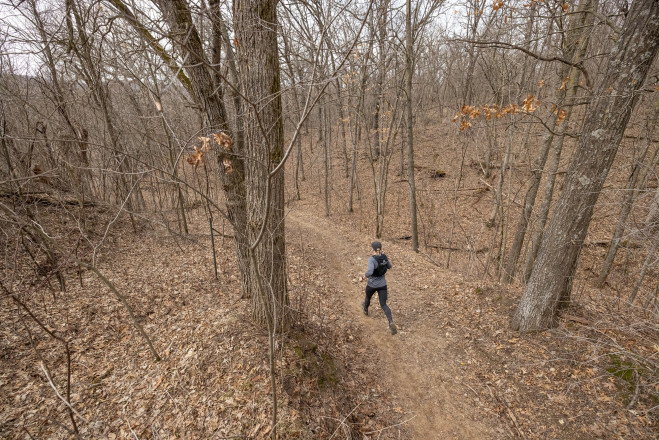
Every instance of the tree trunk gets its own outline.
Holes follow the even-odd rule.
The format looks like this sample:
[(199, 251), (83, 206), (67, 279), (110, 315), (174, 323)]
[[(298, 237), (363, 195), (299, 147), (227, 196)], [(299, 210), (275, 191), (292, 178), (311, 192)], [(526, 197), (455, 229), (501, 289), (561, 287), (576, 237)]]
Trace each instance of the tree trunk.
[(652, 262), (654, 261), (657, 248), (659, 244), (659, 241), (655, 235), (650, 238), (652, 244), (640, 271), (638, 278), (633, 288), (628, 301), (629, 306), (633, 305), (644, 279), (648, 269)]
[(374, 87), (375, 105), (373, 116), (373, 123), (372, 127), (373, 135), (373, 150), (372, 154), (376, 159), (380, 154), (381, 133), (380, 126), (381, 108), (384, 99), (383, 92), (386, 69), (386, 59), (387, 55), (386, 48), (387, 26), (389, 4), (389, 0), (381, 0), (379, 6), (379, 10), (375, 17), (377, 21), (377, 27), (376, 31), (378, 44), (378, 66), (377, 70), (376, 83)]
[[(653, 262), (659, 242), (658, 231), (659, 233), (659, 188), (656, 189), (650, 209), (645, 220), (647, 231), (646, 237), (651, 241), (652, 245), (641, 268), (638, 278), (633, 288), (628, 301), (629, 307), (633, 304), (640, 288), (649, 266)], [(656, 289), (654, 296), (656, 296)]]
[(322, 113), (323, 124), (319, 127), (319, 131), (323, 133), (322, 138), (322, 142), (324, 158), (324, 191), (325, 217), (330, 217), (330, 200), (329, 183), (330, 161), (329, 149), (330, 137), (330, 127), (329, 106), (324, 104), (324, 110)]
[[(476, 63), (478, 57), (476, 51), (476, 45), (470, 44), (467, 49), (468, 61), (467, 70), (463, 87), (462, 104), (471, 104), (472, 98), (472, 89), (473, 79)], [(477, 40), (478, 25), (482, 16), (481, 5), (479, 0), (476, 0), (467, 6), (468, 15), (467, 38), (474, 41)]]
[[(173, 35), (187, 37), (183, 40), (175, 40), (186, 62), (187, 81), (193, 98), (205, 114), (210, 129), (214, 131), (225, 131), (230, 137), (234, 136), (229, 127), (221, 88), (216, 88), (211, 73), (208, 68), (209, 63), (204, 54), (202, 42), (192, 20), (191, 13), (185, 0), (160, 0), (158, 4), (169, 25)], [(249, 246), (246, 230), (247, 212), (243, 153), (240, 149), (239, 136), (235, 137), (233, 146), (226, 146), (223, 151), (218, 151), (217, 160), (226, 201), (228, 218), (234, 229), (237, 259), (242, 278), (243, 296), (248, 298), (252, 293), (251, 288)], [(176, 76), (185, 85), (185, 81), (178, 75)], [(225, 167), (226, 162), (231, 167)], [(139, 29), (139, 25), (133, 25)]]
[[(513, 241), (507, 263), (504, 278), (504, 283), (512, 283), (515, 274), (519, 257), (521, 252), (529, 221), (535, 205), (535, 201), (545, 165), (554, 136), (552, 132), (547, 132), (535, 161), (533, 170), (521, 215), (518, 221)], [(594, 20), (594, 16), (591, 11), (597, 1), (591, 0), (582, 0), (578, 7), (578, 12), (571, 16), (569, 28), (566, 34), (563, 54), (565, 58), (575, 63), (580, 61), (585, 55), (588, 45), (590, 29)], [(571, 87), (569, 93), (564, 88), (559, 88), (555, 93), (557, 107), (547, 120), (547, 125), (552, 129), (561, 123), (558, 116), (564, 111), (563, 103), (572, 100), (575, 90)], [(571, 81), (576, 84), (579, 77), (579, 71), (563, 63), (559, 70), (559, 76), (561, 80), (567, 76), (574, 76)], [(562, 122), (567, 125), (566, 121)]]
[[(572, 67), (567, 84), (567, 90), (564, 107), (566, 111), (564, 120), (555, 130), (555, 134), (548, 133), (555, 142), (553, 148), (550, 152), (549, 163), (546, 173), (546, 179), (543, 192), (541, 206), (537, 218), (531, 242), (531, 249), (527, 255), (524, 272), (522, 279), (525, 284), (528, 281), (540, 248), (548, 218), (551, 205), (553, 198), (554, 189), (566, 134), (573, 112), (574, 106), (573, 106), (579, 87), (580, 70)], [(581, 43), (580, 55), (579, 60), (585, 56), (589, 38), (584, 38)]]
[(507, 138), (506, 149), (502, 166), (501, 167), (500, 173), (495, 190), (495, 202), (487, 222), (486, 223), (488, 227), (492, 227), (496, 225), (496, 220), (503, 202), (503, 186), (505, 178), (505, 173), (509, 165), (510, 154), (512, 146), (512, 137), (515, 125), (514, 122), (507, 129)]
[(655, 0), (641, 0), (633, 3), (609, 60), (604, 80), (587, 110), (582, 135), (569, 168), (564, 188), (540, 249), (538, 259), (512, 321), (512, 328), (522, 331), (540, 330), (555, 326), (560, 302), (568, 301), (579, 254), (585, 238), (595, 205), (638, 97), (637, 91), (642, 85), (659, 48), (659, 3)]
[(407, 123), (406, 123), (408, 155), (408, 167), (407, 169), (410, 197), (411, 245), (413, 251), (418, 252), (418, 235), (417, 212), (416, 194), (414, 168), (413, 130), (412, 95), (414, 66), (413, 65), (413, 44), (411, 24), (411, 0), (407, 0), (406, 5), (406, 68), (407, 72), (406, 81), (406, 109)]
[[(302, 111), (300, 107), (300, 102), (297, 90), (297, 84), (296, 77), (290, 55), (290, 49), (288, 41), (288, 37), (285, 34), (281, 36), (284, 46), (283, 56), (286, 62), (287, 68), (291, 83), (291, 87), (293, 94), (293, 101), (295, 108), (295, 113), (299, 120), (302, 116)], [(296, 151), (296, 162), (294, 175), (296, 196), (297, 200), (301, 200), (300, 185), (299, 186), (300, 174), (302, 174), (302, 180), (304, 180), (304, 169), (302, 153), (302, 136), (301, 134), (297, 136), (296, 142), (297, 146)]]
[(368, 39), (369, 43), (368, 48), (364, 54), (362, 62), (360, 84), (357, 100), (357, 104), (355, 109), (353, 118), (355, 126), (354, 130), (352, 158), (352, 167), (350, 175), (349, 192), (349, 201), (348, 212), (353, 212), (354, 189), (358, 186), (357, 168), (358, 150), (361, 137), (361, 132), (360, 115), (363, 115), (365, 107), (365, 98), (368, 76), (368, 71), (367, 67), (371, 51), (372, 52), (374, 31), (372, 29)]
[(286, 282), (286, 266), (284, 216), (284, 178), (283, 167), (270, 178), (270, 173), (282, 160), (284, 147), (279, 58), (278, 59), (276, 0), (237, 0), (233, 5), (238, 64), (242, 80), (243, 94), (248, 101), (245, 145), (246, 169), (245, 179), (247, 192), (247, 232), (249, 240), (253, 247), (251, 274), (250, 280), (253, 297), (253, 314), (256, 322), (272, 331), (285, 328), (287, 323), (288, 296)]

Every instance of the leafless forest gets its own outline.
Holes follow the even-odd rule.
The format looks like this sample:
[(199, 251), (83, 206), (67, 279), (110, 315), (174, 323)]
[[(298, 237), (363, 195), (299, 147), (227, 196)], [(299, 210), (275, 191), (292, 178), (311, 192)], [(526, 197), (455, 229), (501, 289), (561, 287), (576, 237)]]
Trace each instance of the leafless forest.
[[(656, 438), (659, 421), (659, 128), (659, 3), (655, 0), (350, 0), (334, 1), (210, 0), (0, 0), (0, 403), (0, 438), (217, 438), (447, 439), (452, 438)], [(401, 334), (388, 335), (382, 320), (361, 316), (362, 276), (372, 239), (380, 239), (392, 261), (390, 303)]]

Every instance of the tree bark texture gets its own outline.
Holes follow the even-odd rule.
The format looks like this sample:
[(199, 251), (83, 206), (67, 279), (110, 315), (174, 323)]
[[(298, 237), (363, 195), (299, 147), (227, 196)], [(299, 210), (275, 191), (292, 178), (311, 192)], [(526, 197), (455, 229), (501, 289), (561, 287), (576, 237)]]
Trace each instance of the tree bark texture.
[[(535, 204), (537, 194), (551, 145), (555, 135), (548, 131), (545, 135), (533, 167), (529, 186), (524, 202), (524, 206), (516, 227), (513, 243), (508, 259), (504, 276), (504, 283), (511, 283), (514, 278), (527, 229)], [(566, 34), (563, 50), (563, 57), (576, 63), (582, 59), (586, 52), (589, 40), (589, 33), (595, 17), (590, 12), (597, 2), (592, 0), (582, 0), (577, 13), (571, 16), (569, 29)], [(550, 114), (546, 124), (553, 128), (557, 126), (558, 116), (562, 111), (566, 112), (564, 104), (570, 104), (574, 94), (574, 89), (559, 88), (555, 93), (555, 100), (558, 104), (556, 110)], [(574, 83), (578, 80), (580, 71), (562, 63), (559, 69), (559, 78), (562, 79), (568, 76), (574, 76)]]
[(278, 56), (276, 0), (236, 0), (233, 5), (238, 65), (242, 77), (243, 94), (249, 102), (246, 106), (245, 142), (247, 203), (247, 232), (250, 243), (255, 244), (263, 226), (264, 233), (254, 252), (257, 267), (251, 267), (251, 276), (254, 318), (259, 325), (283, 328), (286, 324), (286, 311), (288, 306), (284, 222), (284, 176), (283, 169), (269, 179), (269, 174), (283, 158), (284, 147), (282, 109), (280, 90), (280, 69)]
[[(195, 102), (200, 106), (208, 121), (209, 128), (213, 131), (223, 131), (233, 138), (228, 122), (221, 88), (216, 87), (209, 66), (210, 64), (205, 56), (201, 39), (193, 22), (190, 10), (185, 0), (160, 0), (159, 5), (169, 25), (172, 37), (185, 61), (184, 66)], [(221, 170), (227, 170), (224, 163), (230, 163), (230, 172), (221, 172), (221, 179), (226, 200), (228, 219), (234, 228), (237, 259), (242, 278), (243, 296), (250, 296), (252, 283), (250, 282), (248, 242), (246, 232), (246, 198), (243, 155), (239, 149), (239, 143), (235, 142), (218, 152), (217, 160)]]
[(541, 245), (537, 261), (512, 321), (513, 329), (524, 331), (541, 330), (555, 326), (558, 309), (568, 301), (578, 257), (586, 235), (594, 207), (616, 154), (620, 142), (638, 97), (637, 91), (642, 85), (659, 48), (659, 3), (655, 0), (641, 0), (633, 3), (626, 19), (624, 27), (611, 54), (604, 79), (587, 110), (582, 134), (568, 171), (564, 188)]
[(413, 60), (413, 41), (411, 23), (411, 0), (407, 0), (406, 5), (406, 68), (407, 72), (406, 81), (406, 112), (407, 122), (406, 126), (407, 136), (408, 158), (408, 167), (407, 171), (409, 187), (410, 197), (411, 246), (413, 251), (418, 252), (418, 233), (417, 210), (414, 167), (413, 130), (413, 112), (412, 98), (414, 63)]

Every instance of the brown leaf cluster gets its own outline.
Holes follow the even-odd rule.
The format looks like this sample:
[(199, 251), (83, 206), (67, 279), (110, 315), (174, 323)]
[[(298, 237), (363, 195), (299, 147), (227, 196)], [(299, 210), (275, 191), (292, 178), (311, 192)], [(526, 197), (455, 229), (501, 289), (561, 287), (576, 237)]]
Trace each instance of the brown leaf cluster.
[(536, 109), (536, 107), (539, 103), (539, 101), (531, 94), (530, 93), (524, 101), (523, 100), (522, 108), (524, 112), (529, 113), (533, 113)]
[[(198, 138), (202, 143), (201, 147), (194, 146), (194, 153), (190, 154), (185, 160), (196, 169), (199, 164), (205, 163), (205, 154), (211, 150), (210, 137), (200, 137)], [(231, 149), (233, 142), (232, 138), (224, 132), (216, 133), (212, 134), (212, 136), (214, 143), (222, 147), (227, 152), (231, 151)], [(230, 173), (232, 172), (232, 168), (230, 159), (224, 157), (223, 161), (225, 172)]]
[[(456, 114), (452, 120), (454, 123), (461, 117), (460, 126), (460, 131), (464, 131), (473, 125), (466, 119), (475, 119), (482, 114), (486, 120), (490, 120), (492, 117), (501, 118), (507, 115), (515, 115), (520, 111), (520, 107), (516, 104), (512, 103), (502, 107), (495, 104), (490, 106), (480, 106), (463, 105), (460, 111)], [(528, 95), (528, 97), (523, 101), (521, 109), (524, 113), (533, 113), (536, 109), (540, 102), (532, 95)]]
[(205, 163), (204, 156), (204, 151), (196, 146), (194, 146), (194, 148), (195, 152), (188, 156), (186, 160), (189, 164), (190, 164), (196, 169), (200, 163)]
[(560, 125), (565, 118), (566, 116), (566, 112), (565, 108), (562, 108), (558, 113), (557, 117), (556, 126)]

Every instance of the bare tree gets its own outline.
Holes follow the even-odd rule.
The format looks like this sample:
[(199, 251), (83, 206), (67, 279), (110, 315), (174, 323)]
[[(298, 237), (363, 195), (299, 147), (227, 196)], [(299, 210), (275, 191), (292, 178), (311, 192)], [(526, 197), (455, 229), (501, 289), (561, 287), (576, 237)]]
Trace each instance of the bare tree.
[(512, 327), (517, 330), (527, 331), (544, 329), (555, 325), (558, 310), (569, 303), (572, 280), (576, 269), (577, 261), (592, 215), (594, 205), (597, 200), (638, 97), (637, 90), (641, 88), (659, 47), (659, 3), (652, 0), (633, 2), (622, 30), (610, 58), (605, 76), (587, 112), (582, 135), (568, 171), (566, 183), (540, 248), (538, 259), (512, 321)]
[(632, 170), (629, 176), (627, 186), (624, 191), (621, 203), (621, 207), (615, 230), (610, 243), (608, 252), (597, 279), (595, 283), (599, 288), (603, 287), (609, 274), (619, 247), (626, 229), (627, 219), (632, 210), (633, 205), (640, 191), (640, 187), (644, 182), (649, 170), (654, 170), (659, 149), (655, 148), (649, 163), (645, 163), (645, 159), (649, 152), (651, 146), (655, 127), (659, 118), (659, 99), (654, 104), (654, 113), (648, 117), (645, 129), (645, 140), (642, 152), (640, 156), (632, 166)]

